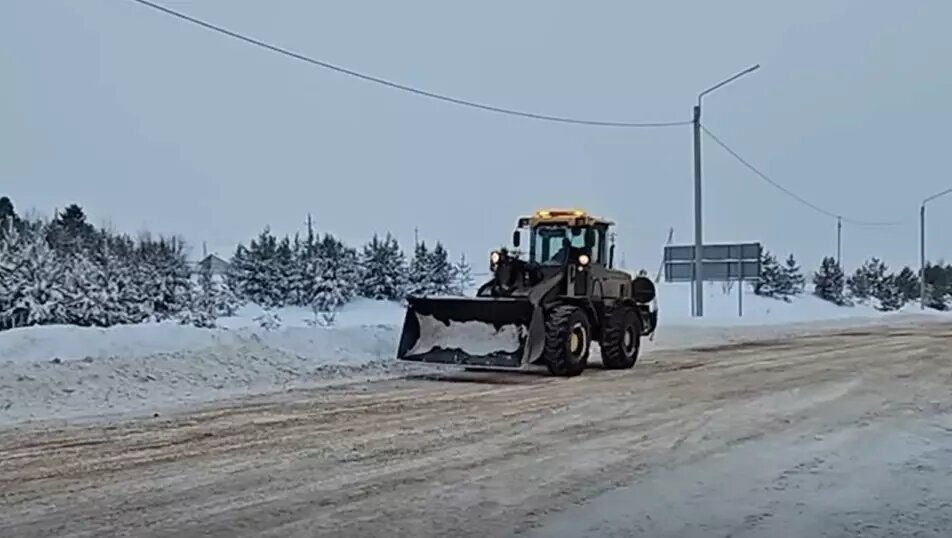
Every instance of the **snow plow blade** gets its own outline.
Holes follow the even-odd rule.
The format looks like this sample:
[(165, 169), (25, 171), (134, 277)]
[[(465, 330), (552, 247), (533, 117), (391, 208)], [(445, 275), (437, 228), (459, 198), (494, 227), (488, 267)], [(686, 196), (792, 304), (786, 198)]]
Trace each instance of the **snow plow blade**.
[(526, 298), (430, 298), (410, 297), (396, 358), (403, 360), (430, 363), (452, 364), (497, 369), (526, 369), (542, 356), (544, 341), (544, 323), (541, 309)]

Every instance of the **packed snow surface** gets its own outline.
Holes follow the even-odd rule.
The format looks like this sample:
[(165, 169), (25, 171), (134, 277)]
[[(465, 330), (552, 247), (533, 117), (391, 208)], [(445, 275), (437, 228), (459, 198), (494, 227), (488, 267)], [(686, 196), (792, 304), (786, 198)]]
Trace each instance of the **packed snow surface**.
[(492, 324), (475, 321), (459, 322), (446, 324), (431, 316), (425, 315), (416, 315), (420, 325), (420, 337), (409, 353), (415, 355), (429, 352), (436, 348), (441, 348), (445, 350), (461, 350), (472, 355), (487, 355), (497, 352), (505, 352), (512, 353), (518, 351), (523, 331), (519, 326), (511, 325), (506, 325), (497, 330)]
[[(33, 419), (65, 419), (116, 412), (152, 413), (182, 404), (359, 378), (396, 375), (433, 368), (395, 360), (405, 307), (397, 303), (361, 299), (344, 306), (331, 318), (303, 308), (285, 308), (268, 311), (250, 304), (233, 317), (220, 319), (216, 329), (201, 329), (172, 322), (119, 326), (106, 329), (65, 326), (41, 326), (0, 331), (0, 424)], [(841, 308), (806, 294), (787, 302), (746, 294), (743, 299), (743, 317), (738, 317), (736, 291), (725, 293), (717, 286), (707, 286), (704, 319), (690, 318), (690, 285), (659, 285), (659, 326), (655, 341), (645, 343), (643, 350), (711, 344), (769, 334), (773, 336), (809, 329), (865, 324), (879, 320), (911, 317), (906, 313), (883, 313), (868, 305)], [(487, 327), (465, 326), (459, 333), (438, 335), (468, 350), (497, 349), (501, 340), (512, 349), (513, 333), (491, 334)], [(919, 314), (917, 305), (908, 305), (906, 310)], [(946, 315), (929, 311), (931, 317)], [(420, 349), (432, 342), (420, 342)]]

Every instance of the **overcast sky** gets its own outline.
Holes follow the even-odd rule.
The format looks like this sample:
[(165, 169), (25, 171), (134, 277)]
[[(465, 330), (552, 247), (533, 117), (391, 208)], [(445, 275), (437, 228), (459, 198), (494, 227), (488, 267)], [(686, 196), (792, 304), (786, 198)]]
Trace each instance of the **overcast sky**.
[[(125, 0), (5, 0), (0, 3), (0, 194), (11, 195), (18, 209), (48, 212), (72, 202), (82, 203), (95, 224), (107, 220), (120, 230), (183, 234), (200, 250), (202, 241), (225, 254), (269, 224), (278, 234), (301, 229), (310, 211), (318, 227), (355, 244), (388, 229), (408, 244), (417, 226), (423, 239), (444, 241), (455, 257), (463, 250), (482, 270), (487, 251), (508, 241), (516, 217), (544, 206), (579, 206), (615, 219), (628, 267), (656, 270), (668, 227), (675, 227), (675, 242), (693, 242), (691, 128), (625, 130), (553, 124), (467, 109), (388, 89), (286, 58), (199, 28)], [(623, 121), (688, 120), (698, 92), (749, 65), (760, 62), (762, 69), (705, 98), (704, 124), (747, 159), (805, 199), (852, 219), (907, 221), (894, 229), (844, 226), (844, 261), (848, 269), (874, 254), (892, 265), (917, 263), (918, 206), (925, 196), (952, 186), (948, 163), (952, 117), (952, 1), (938, 0), (665, 1), (484, 0), (475, 4), (432, 0), (318, 2), (302, 0), (165, 0), (165, 5), (323, 60), (452, 96), (541, 113)], [(704, 138), (705, 237), (708, 242), (758, 240), (781, 255), (791, 251), (811, 270), (824, 255), (835, 255), (836, 223), (770, 187)], [(931, 204), (929, 250), (951, 260), (952, 196)]]

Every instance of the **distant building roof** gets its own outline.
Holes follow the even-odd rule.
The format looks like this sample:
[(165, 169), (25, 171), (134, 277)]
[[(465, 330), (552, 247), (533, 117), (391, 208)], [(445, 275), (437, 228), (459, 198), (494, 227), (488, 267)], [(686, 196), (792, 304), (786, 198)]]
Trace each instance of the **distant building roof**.
[(223, 274), (227, 272), (231, 264), (214, 254), (210, 254), (196, 264), (195, 271), (208, 271), (212, 274)]

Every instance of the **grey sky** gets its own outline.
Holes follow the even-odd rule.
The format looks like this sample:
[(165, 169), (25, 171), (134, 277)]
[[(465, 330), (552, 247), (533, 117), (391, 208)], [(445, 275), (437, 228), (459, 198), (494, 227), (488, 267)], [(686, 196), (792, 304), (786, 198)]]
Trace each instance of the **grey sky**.
[[(465, 109), (380, 87), (255, 48), (122, 0), (6, 0), (0, 3), (0, 148), (0, 192), (10, 195), (21, 211), (32, 208), (46, 212), (74, 201), (82, 203), (96, 222), (108, 218), (119, 230), (182, 233), (194, 244), (227, 251), (268, 224), (279, 234), (301, 228), (310, 210), (318, 227), (356, 244), (389, 229), (406, 245), (418, 225), (425, 240), (443, 239), (455, 257), (463, 249), (482, 270), (487, 251), (508, 239), (516, 217), (542, 206), (580, 206), (615, 219), (628, 266), (656, 268), (667, 229), (673, 225), (677, 242), (692, 241), (691, 127), (622, 130), (551, 124)], [(880, 255), (891, 265), (917, 263), (917, 207), (923, 197), (952, 185), (946, 161), (952, 80), (952, 1), (899, 2), (886, 0), (767, 2), (761, 0), (702, 2), (491, 0), (469, 4), (433, 0), (321, 2), (225, 0), (165, 1), (165, 5), (320, 59), (430, 90), (496, 105), (545, 113), (622, 121), (687, 120), (698, 91), (755, 62), (763, 69), (705, 98), (704, 124), (776, 180), (817, 204), (859, 220), (909, 220), (895, 229), (844, 227), (844, 258), (849, 269), (868, 255)], [(706, 240), (760, 240), (777, 253), (794, 252), (808, 269), (835, 252), (835, 222), (801, 205), (762, 182), (704, 138)], [(929, 250), (952, 258), (952, 206), (951, 197), (931, 205)]]

